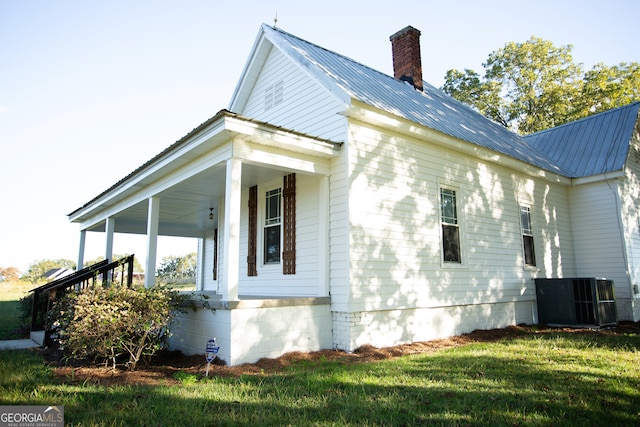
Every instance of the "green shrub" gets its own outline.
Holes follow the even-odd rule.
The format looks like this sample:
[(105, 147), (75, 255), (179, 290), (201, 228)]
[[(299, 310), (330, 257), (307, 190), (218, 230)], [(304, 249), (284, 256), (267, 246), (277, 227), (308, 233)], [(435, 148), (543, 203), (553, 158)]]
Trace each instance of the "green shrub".
[(128, 288), (121, 286), (112, 286), (107, 288), (97, 287), (69, 293), (55, 304), (52, 318), (57, 320), (59, 329), (59, 343), (71, 357), (82, 358), (93, 357), (104, 360), (106, 364), (111, 361), (115, 370), (118, 361), (122, 356), (126, 356), (125, 366), (130, 370), (135, 370), (137, 364), (143, 356), (150, 356), (163, 347), (171, 325), (174, 311), (179, 305), (181, 297), (175, 292), (162, 287), (145, 288), (141, 287)]

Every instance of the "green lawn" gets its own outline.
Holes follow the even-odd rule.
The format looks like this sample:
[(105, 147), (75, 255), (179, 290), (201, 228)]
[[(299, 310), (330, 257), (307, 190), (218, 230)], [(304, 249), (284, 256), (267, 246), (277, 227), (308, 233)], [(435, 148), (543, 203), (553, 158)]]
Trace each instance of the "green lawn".
[(21, 325), (19, 317), (20, 315), (18, 301), (32, 289), (36, 286), (30, 283), (15, 282), (0, 282), (0, 340), (24, 338), (28, 336), (27, 331), (18, 332)]
[(433, 425), (516, 426), (637, 426), (640, 419), (640, 335), (633, 333), (613, 335), (542, 330), (515, 338), (489, 343), (481, 343), (373, 363), (348, 364), (339, 360), (301, 361), (275, 374), (243, 375), (239, 377), (204, 377), (191, 374), (181, 375), (182, 385), (105, 387), (88, 383), (65, 384), (55, 380), (38, 355), (28, 351), (0, 351), (0, 405), (38, 404), (43, 405), (64, 405), (66, 424), (74, 426), (202, 426), (207, 425), (312, 426), (397, 426)]

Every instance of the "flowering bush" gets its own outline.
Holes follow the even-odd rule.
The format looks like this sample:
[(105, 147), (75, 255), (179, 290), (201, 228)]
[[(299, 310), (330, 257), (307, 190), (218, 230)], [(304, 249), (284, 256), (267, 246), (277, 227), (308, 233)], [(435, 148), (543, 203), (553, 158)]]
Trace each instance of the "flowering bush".
[(94, 357), (105, 360), (105, 364), (112, 360), (114, 370), (118, 360), (127, 357), (125, 364), (129, 370), (134, 370), (142, 356), (150, 356), (163, 347), (173, 319), (174, 310), (178, 309), (181, 299), (178, 293), (161, 287), (152, 288), (115, 286), (104, 288), (100, 286), (71, 293), (57, 302), (52, 318), (59, 323), (59, 343), (71, 356), (79, 358)]

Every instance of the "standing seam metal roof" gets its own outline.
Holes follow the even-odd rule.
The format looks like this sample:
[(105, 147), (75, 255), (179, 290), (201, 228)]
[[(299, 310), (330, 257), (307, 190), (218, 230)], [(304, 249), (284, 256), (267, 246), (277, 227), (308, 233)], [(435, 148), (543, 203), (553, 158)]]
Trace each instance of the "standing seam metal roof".
[(561, 167), (519, 135), (490, 120), (431, 85), (424, 81), (424, 91), (417, 90), (411, 85), (361, 64), (349, 58), (308, 42), (288, 33), (263, 24), (262, 28), (267, 38), (284, 52), (318, 77), (320, 81), (326, 81), (326, 77), (352, 98), (374, 107), (454, 137), (492, 150), (526, 162), (551, 172), (569, 176), (569, 172)]
[(640, 101), (598, 114), (560, 126), (526, 136), (525, 138), (531, 145), (548, 154), (550, 158), (562, 168), (569, 171), (571, 177), (584, 177), (602, 174), (623, 169), (628, 153), (629, 146), (640, 108)]

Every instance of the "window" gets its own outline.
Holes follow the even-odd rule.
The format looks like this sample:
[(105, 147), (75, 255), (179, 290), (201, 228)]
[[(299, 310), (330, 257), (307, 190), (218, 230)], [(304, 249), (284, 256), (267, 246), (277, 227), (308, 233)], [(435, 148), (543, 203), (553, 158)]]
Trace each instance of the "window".
[(456, 196), (456, 191), (450, 189), (440, 188), (441, 219), (442, 230), (443, 260), (449, 262), (461, 263), (460, 242), (460, 235), (457, 215)]
[[(273, 183), (264, 193), (264, 207), (260, 202), (263, 217), (259, 218), (258, 211), (258, 185), (249, 188), (248, 203), (247, 276), (258, 276), (258, 246), (262, 244), (263, 256), (262, 265), (272, 265), (282, 264), (282, 274), (287, 275), (296, 274), (296, 174), (292, 173), (283, 177), (282, 186), (274, 189)], [(258, 240), (258, 228), (262, 228), (263, 238), (261, 244)], [(260, 225), (261, 218), (264, 218), (264, 222)]]
[(526, 206), (520, 206), (520, 213), (523, 241), (524, 255), (525, 265), (532, 266), (536, 266), (534, 244), (532, 231), (531, 222), (530, 208)]
[(281, 188), (266, 191), (265, 208), (264, 239), (264, 264), (280, 263), (281, 249), (281, 225), (282, 221), (281, 214)]

